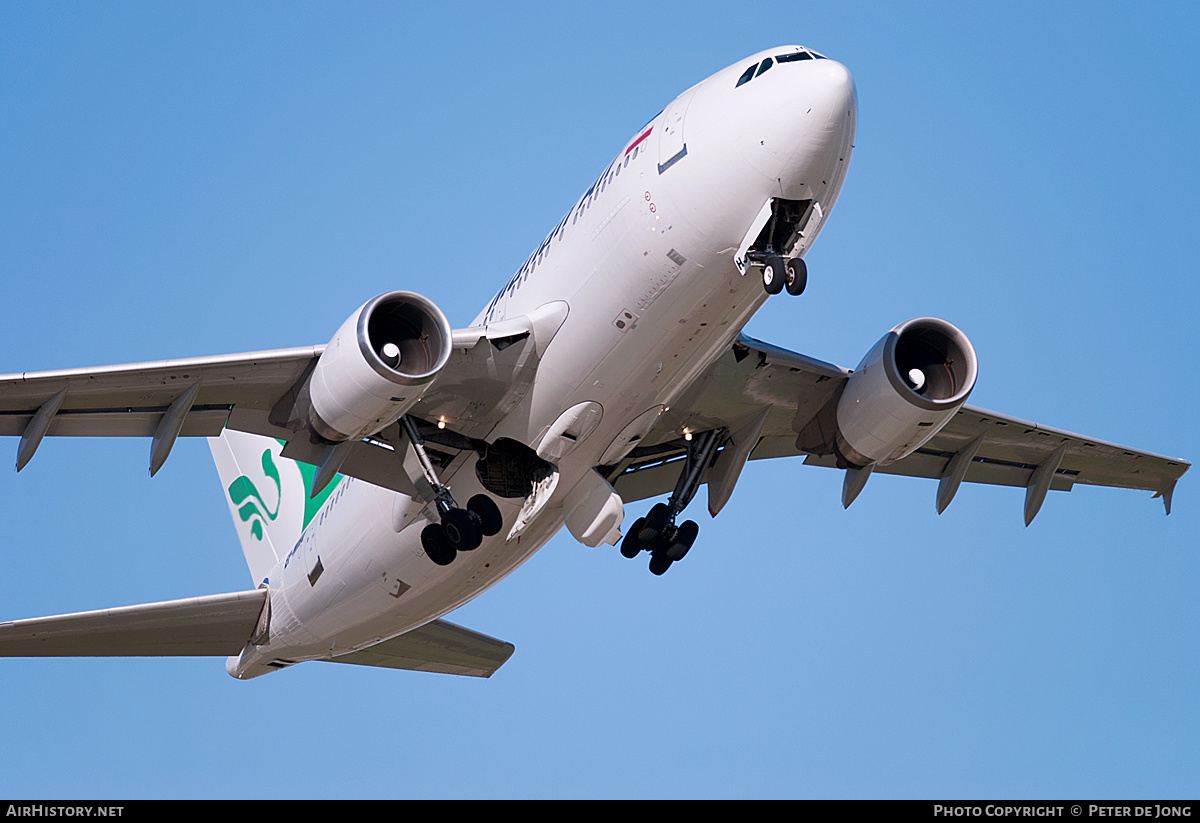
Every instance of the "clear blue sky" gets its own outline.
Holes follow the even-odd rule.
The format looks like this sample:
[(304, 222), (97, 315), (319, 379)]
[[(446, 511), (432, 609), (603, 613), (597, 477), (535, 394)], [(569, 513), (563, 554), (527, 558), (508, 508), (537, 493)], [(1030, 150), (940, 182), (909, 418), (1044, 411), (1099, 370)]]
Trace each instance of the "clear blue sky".
[[(573, 5), (207, 4), (3, 3), (0, 15), (0, 373), (323, 343), (360, 302), (388, 288), (415, 288), (440, 303), (454, 324), (466, 324), (638, 126), (689, 85), (763, 47), (801, 42), (844, 62), (856, 76), (861, 119), (844, 195), (809, 260), (811, 285), (803, 299), (775, 298), (749, 325), (751, 335), (850, 367), (894, 323), (923, 313), (946, 317), (972, 337), (982, 364), (972, 402), (1051, 425), (1196, 461), (1197, 368), (1200, 13), (1194, 4), (621, 3), (585, 9)], [(1021, 491), (967, 486), (944, 516), (934, 514), (934, 483), (877, 476), (848, 512), (840, 509), (840, 473), (781, 461), (751, 465), (719, 519), (703, 518), (698, 546), (662, 579), (609, 548), (590, 551), (563, 534), (518, 572), (452, 618), (517, 645), (515, 657), (489, 681), (310, 663), (243, 684), (226, 676), (222, 660), (0, 660), (0, 797), (630, 797), (639, 796), (1196, 797), (1200, 780), (1200, 475), (1181, 481), (1170, 518), (1149, 494), (1083, 488), (1051, 495), (1034, 525), (1023, 528)], [(23, 473), (0, 473), (0, 618), (24, 617), (244, 589), (251, 583), (204, 442), (181, 442), (157, 478), (148, 478), (146, 441), (48, 440)]]

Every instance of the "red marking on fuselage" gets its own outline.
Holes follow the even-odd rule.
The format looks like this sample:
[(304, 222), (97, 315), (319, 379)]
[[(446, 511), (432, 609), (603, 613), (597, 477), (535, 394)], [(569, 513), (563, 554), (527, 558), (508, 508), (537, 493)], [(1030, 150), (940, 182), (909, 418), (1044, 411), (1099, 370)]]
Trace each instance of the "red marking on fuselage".
[(653, 128), (654, 127), (650, 127), (628, 147), (625, 153), (627, 155), (643, 141), (649, 136)]

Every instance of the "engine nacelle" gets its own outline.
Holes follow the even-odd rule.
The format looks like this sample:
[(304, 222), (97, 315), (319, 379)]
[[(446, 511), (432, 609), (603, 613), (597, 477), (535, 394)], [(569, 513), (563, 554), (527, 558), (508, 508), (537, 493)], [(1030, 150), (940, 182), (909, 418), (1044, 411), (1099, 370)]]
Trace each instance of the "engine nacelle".
[(885, 335), (867, 354), (847, 382), (837, 407), (837, 453), (853, 467), (891, 463), (913, 452), (943, 428), (966, 401), (975, 383), (978, 368), (975, 352), (967, 337), (953, 325), (938, 318), (924, 317), (903, 322)]
[(394, 291), (379, 295), (362, 306), (344, 322), (321, 355), (308, 382), (309, 406), (307, 423), (312, 430), (326, 440), (337, 442), (376, 433), (404, 415), (418, 400), (448, 360), (452, 349), (451, 328), (443, 312), (429, 299), (409, 291)]

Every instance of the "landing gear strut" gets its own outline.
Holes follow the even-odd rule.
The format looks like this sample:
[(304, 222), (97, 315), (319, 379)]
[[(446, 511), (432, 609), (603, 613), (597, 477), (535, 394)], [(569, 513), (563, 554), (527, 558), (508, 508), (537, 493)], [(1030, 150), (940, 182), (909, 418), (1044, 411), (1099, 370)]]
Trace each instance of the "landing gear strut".
[(628, 558), (633, 558), (643, 551), (651, 552), (650, 571), (656, 575), (663, 575), (675, 561), (680, 560), (687, 554), (698, 534), (699, 525), (690, 520), (678, 526), (674, 523), (678, 515), (691, 501), (699, 487), (705, 473), (717, 456), (718, 448), (726, 438), (726, 429), (715, 429), (693, 435), (688, 444), (687, 456), (675, 489), (667, 503), (656, 504), (646, 516), (635, 521), (621, 544), (621, 553)]
[(474, 550), (481, 544), (483, 537), (497, 534), (502, 529), (502, 516), (496, 504), (485, 494), (477, 494), (469, 500), (465, 509), (458, 507), (448, 487), (441, 484), (436, 471), (424, 448), (424, 440), (412, 418), (406, 415), (400, 421), (421, 464), (425, 478), (433, 488), (436, 496), (435, 504), (440, 516), (440, 523), (427, 525), (421, 533), (422, 545), (428, 557), (437, 565), (445, 566), (453, 562), (458, 552)]

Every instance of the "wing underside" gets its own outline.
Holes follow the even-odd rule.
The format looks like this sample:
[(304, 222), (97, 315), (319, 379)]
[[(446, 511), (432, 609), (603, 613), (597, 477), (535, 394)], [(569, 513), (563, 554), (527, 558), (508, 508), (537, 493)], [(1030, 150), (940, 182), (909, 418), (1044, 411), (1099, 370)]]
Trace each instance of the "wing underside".
[[(272, 412), (307, 374), (324, 347), (311, 347), (110, 367), (0, 376), (0, 434), (20, 435), (17, 465), (25, 465), (45, 435), (151, 436), (151, 468), (161, 465), (177, 436), (216, 436), (224, 427), (288, 441), (283, 456), (320, 466), (329, 451), (279, 424)], [(850, 374), (849, 370), (742, 336), (675, 401), (633, 451), (613, 465), (599, 467), (627, 503), (672, 491), (679, 469), (673, 464), (687, 452), (680, 432), (719, 429), (737, 433), (753, 421), (756, 440), (748, 459), (803, 455), (808, 465), (837, 466), (835, 456), (811, 448), (811, 433)], [(1164, 498), (1168, 511), (1173, 487), (1190, 463), (1076, 434), (966, 405), (933, 439), (909, 456), (874, 471), (944, 480), (956, 455), (968, 464), (960, 481), (1032, 488), (1036, 476), (1050, 476), (1044, 490), (1070, 490), (1076, 483), (1149, 490)], [(476, 446), (529, 387), (550, 334), (540, 331), (537, 317), (506, 321), (501, 327), (456, 330), (453, 358), (411, 414), (429, 421), (444, 416), (455, 422), (445, 433), (428, 423), (430, 440), (450, 456)], [(352, 443), (339, 472), (404, 494), (415, 495), (413, 468), (395, 454), (407, 443), (395, 424), (371, 438)]]
[(409, 670), (481, 677), (490, 677), (512, 654), (515, 648), (512, 644), (475, 632), (444, 620), (437, 620), (410, 632), (359, 651), (332, 658), (331, 662)]
[(263, 614), (268, 591), (264, 589), (191, 598), (0, 623), (0, 657), (188, 656), (237, 655), (255, 631)]
[[(38, 618), (0, 622), (0, 657), (213, 656), (237, 656), (251, 639), (269, 636), (268, 590), (254, 590)], [(513, 645), (439, 619), (403, 635), (363, 650), (332, 658), (332, 662), (488, 678), (513, 654)]]
[[(152, 475), (165, 462), (178, 436), (216, 437), (226, 428), (277, 439), (288, 444), (282, 456), (320, 466), (333, 447), (313, 443), (307, 431), (296, 432), (287, 419), (287, 403), (305, 382), (325, 347), (320, 345), (268, 351), (89, 368), (0, 375), (0, 435), (19, 436), (16, 465), (19, 470), (30, 461), (45, 436), (151, 437), (150, 467)], [(456, 427), (442, 436), (462, 445), (486, 434), (529, 390), (540, 358), (566, 314), (565, 304), (550, 304), (529, 316), (452, 332), (452, 356), (411, 413), (422, 420), (452, 419)], [(340, 457), (339, 473), (408, 495), (418, 494), (412, 483), (414, 469), (396, 458), (396, 448), (408, 444), (396, 423), (375, 435), (349, 444)]]
[[(621, 463), (601, 468), (626, 502), (668, 493), (674, 488), (687, 447), (679, 432), (723, 428), (732, 433), (766, 410), (765, 420), (748, 455), (753, 460), (792, 456), (804, 457), (804, 464), (838, 468), (837, 456), (806, 450), (813, 428), (851, 372), (842, 368), (743, 337), (662, 417), (653, 431)], [(1069, 491), (1077, 484), (1148, 490), (1163, 498), (1168, 514), (1173, 487), (1190, 463), (1119, 445), (966, 405), (929, 442), (899, 461), (873, 468), (876, 472), (939, 479), (938, 511), (947, 506), (946, 481), (959, 454), (967, 465), (960, 482), (1036, 488), (1040, 470), (1050, 478), (1045, 490)], [(1027, 521), (1040, 503), (1027, 505)]]

